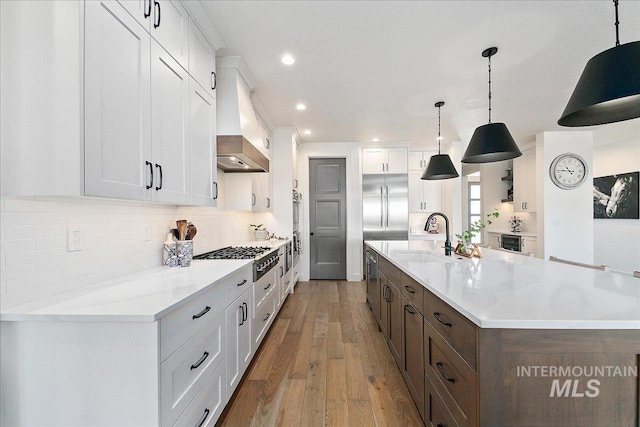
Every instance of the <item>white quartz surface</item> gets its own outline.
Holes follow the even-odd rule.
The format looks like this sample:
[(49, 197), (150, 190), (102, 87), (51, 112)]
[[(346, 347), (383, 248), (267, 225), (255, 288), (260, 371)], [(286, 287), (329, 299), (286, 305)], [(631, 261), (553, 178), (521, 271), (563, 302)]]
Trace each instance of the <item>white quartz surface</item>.
[(0, 321), (155, 321), (209, 289), (211, 285), (250, 264), (252, 260), (192, 260), (190, 267), (158, 267), (109, 281), (98, 285), (69, 292), (27, 304), (5, 309), (0, 312)]
[(633, 276), (595, 270), (552, 262), (530, 257), (482, 248), (483, 258), (467, 258), (459, 256), (445, 256), (442, 242), (416, 241), (366, 241), (368, 245), (480, 327), (485, 328), (552, 329), (640, 329), (640, 279)]

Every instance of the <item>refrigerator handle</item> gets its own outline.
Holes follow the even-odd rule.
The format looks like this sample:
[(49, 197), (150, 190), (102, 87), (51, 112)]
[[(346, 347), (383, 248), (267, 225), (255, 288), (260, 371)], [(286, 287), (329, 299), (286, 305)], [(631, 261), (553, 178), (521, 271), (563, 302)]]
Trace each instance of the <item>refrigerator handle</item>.
[(387, 186), (385, 186), (386, 190), (386, 226), (388, 229), (389, 225), (389, 187)]
[(381, 210), (381, 217), (380, 215), (381, 225), (380, 223), (381, 228), (384, 227), (384, 207), (385, 209), (384, 203), (384, 199), (383, 186), (380, 186), (380, 190)]

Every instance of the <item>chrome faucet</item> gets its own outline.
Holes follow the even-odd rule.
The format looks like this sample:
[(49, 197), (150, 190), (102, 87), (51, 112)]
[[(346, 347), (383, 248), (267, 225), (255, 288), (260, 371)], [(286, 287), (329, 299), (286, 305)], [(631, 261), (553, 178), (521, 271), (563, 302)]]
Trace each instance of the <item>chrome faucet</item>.
[(451, 256), (453, 247), (451, 245), (449, 229), (449, 221), (448, 217), (444, 214), (440, 212), (435, 212), (430, 214), (426, 221), (424, 230), (428, 232), (428, 226), (431, 219), (435, 216), (440, 216), (445, 219), (446, 236), (445, 245), (444, 247), (446, 256)]

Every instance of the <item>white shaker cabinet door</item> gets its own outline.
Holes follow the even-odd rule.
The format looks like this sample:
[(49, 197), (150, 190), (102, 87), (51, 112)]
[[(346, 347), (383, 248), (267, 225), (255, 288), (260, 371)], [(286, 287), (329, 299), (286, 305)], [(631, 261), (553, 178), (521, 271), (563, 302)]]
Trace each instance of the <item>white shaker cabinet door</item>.
[(204, 35), (191, 19), (189, 30), (189, 71), (192, 77), (205, 89), (211, 94), (215, 96), (215, 90), (217, 83), (217, 77), (215, 73), (215, 50), (209, 43)]
[(217, 206), (218, 190), (216, 160), (216, 113), (215, 98), (210, 95), (207, 90), (203, 88), (191, 78), (190, 107), (191, 170), (192, 204), (200, 206)]
[(189, 17), (186, 10), (178, 0), (147, 0), (152, 2), (151, 22), (149, 30), (152, 36), (182, 67), (188, 70), (189, 51)]
[(85, 195), (140, 200), (150, 199), (150, 189), (145, 188), (150, 184), (151, 170), (147, 162), (151, 162), (150, 113), (150, 56), (150, 38), (148, 33), (115, 1), (90, 1), (85, 3), (86, 21), (92, 23), (85, 28)]
[(166, 51), (156, 43), (152, 41), (151, 78), (152, 117), (151, 122), (154, 181), (153, 186), (154, 200), (173, 203), (187, 204), (191, 203), (191, 156), (189, 136), (189, 75)]
[(226, 346), (227, 395), (231, 396), (238, 385), (252, 357), (252, 336), (251, 329), (253, 313), (253, 290), (249, 288), (231, 304), (226, 309), (226, 330), (227, 348)]
[(148, 30), (153, 4), (153, 0), (117, 0), (144, 28)]
[(400, 173), (407, 173), (408, 168), (407, 149), (405, 148), (387, 148), (387, 160), (386, 173)]

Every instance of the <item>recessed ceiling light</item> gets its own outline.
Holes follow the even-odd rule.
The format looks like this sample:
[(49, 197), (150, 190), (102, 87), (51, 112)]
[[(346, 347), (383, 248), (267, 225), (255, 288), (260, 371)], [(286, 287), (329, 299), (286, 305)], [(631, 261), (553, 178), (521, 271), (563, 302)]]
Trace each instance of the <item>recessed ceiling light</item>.
[(295, 59), (292, 55), (286, 54), (284, 55), (283, 55), (281, 60), (283, 64), (288, 65), (292, 65), (294, 64), (296, 60)]
[(379, 142), (380, 140), (379, 138), (375, 137), (372, 139), (372, 142)]
[(302, 111), (302, 110), (306, 110), (306, 105), (302, 103), (300, 103), (296, 105), (296, 109)]
[(307, 129), (307, 130), (304, 131), (304, 134), (307, 135), (311, 135), (312, 132), (311, 131)]

